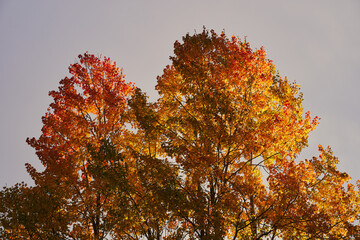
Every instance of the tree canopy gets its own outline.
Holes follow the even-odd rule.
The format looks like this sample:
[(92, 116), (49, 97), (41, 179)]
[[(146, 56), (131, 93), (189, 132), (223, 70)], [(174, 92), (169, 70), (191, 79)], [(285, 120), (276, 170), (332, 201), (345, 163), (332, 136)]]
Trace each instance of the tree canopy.
[(219, 35), (212, 30), (205, 29), (200, 33), (188, 34), (174, 44), (174, 55), (170, 57), (172, 62), (157, 79), (156, 89), (161, 97), (155, 102), (149, 102), (145, 93), (131, 83), (127, 83), (121, 70), (108, 58), (85, 53), (79, 56), (79, 62), (69, 66), (70, 76), (61, 80), (59, 89), (48, 94), (54, 99), (42, 119), (43, 125), (41, 137), (27, 139), (45, 168), (42, 172), (27, 164), (27, 170), (35, 182), (33, 187), (23, 183), (4, 188), (0, 193), (0, 238), (7, 239), (127, 239), (167, 240), (196, 239), (202, 240), (241, 239), (360, 239), (360, 182), (355, 186), (349, 182), (351, 177), (337, 169), (338, 160), (329, 148), (319, 147), (319, 156), (304, 160), (299, 157), (301, 150), (307, 146), (309, 134), (318, 125), (318, 119), (302, 109), (303, 96), (297, 84), (281, 77), (263, 48), (253, 50), (247, 41), (236, 37), (228, 38), (223, 32)]

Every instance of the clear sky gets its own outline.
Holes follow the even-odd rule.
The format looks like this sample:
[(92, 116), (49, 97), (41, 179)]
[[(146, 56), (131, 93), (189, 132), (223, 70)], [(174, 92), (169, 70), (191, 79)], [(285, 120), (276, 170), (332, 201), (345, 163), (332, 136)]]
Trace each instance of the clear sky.
[(353, 0), (305, 0), (299, 1), (279, 0), (221, 0), (184, 0), (178, 1), (164, 0), (138, 1), (134, 0), (102, 1), (78, 0), (44, 1), (32, 0), (0, 0), (0, 186), (10, 186), (19, 181), (32, 182), (25, 169), (24, 165), (27, 161), (35, 166), (41, 166), (33, 150), (25, 142), (26, 137), (38, 137), (42, 126), (41, 119), (52, 100), (48, 95), (49, 91), (57, 88), (60, 80), (68, 75), (68, 66), (76, 61), (77, 55), (86, 52), (108, 56), (124, 69), (127, 79), (143, 89), (155, 100), (157, 96), (154, 89), (157, 75), (161, 75), (165, 65), (170, 63), (168, 57), (172, 54), (174, 41), (179, 39), (188, 32), (201, 31), (203, 26), (214, 29), (219, 33), (224, 29), (227, 35), (246, 36), (251, 45), (257, 48), (264, 46), (269, 58), (273, 60), (281, 76), (285, 76), (301, 85), (304, 96), (304, 108), (321, 117), (320, 126), (310, 135), (309, 148), (304, 152), (303, 157), (310, 157), (317, 154), (317, 145), (331, 146), (335, 154), (341, 160), (340, 169), (347, 172), (355, 179), (360, 179), (360, 92), (360, 0)]

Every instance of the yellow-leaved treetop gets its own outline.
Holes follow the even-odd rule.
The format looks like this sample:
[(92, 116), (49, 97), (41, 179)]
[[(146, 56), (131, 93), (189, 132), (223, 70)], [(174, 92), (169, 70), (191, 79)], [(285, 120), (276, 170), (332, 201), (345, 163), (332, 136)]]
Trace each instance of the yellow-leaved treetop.
[(348, 175), (337, 170), (338, 160), (329, 148), (319, 147), (320, 156), (304, 160), (299, 158), (300, 151), (307, 146), (309, 133), (318, 125), (318, 118), (303, 110), (301, 93), (298, 85), (280, 76), (263, 48), (253, 50), (248, 42), (204, 29), (201, 33), (184, 36), (182, 42), (175, 42), (172, 62), (158, 78), (156, 88), (160, 97), (155, 103), (148, 103), (146, 93), (124, 81), (124, 76), (112, 61), (86, 53), (79, 56), (80, 62), (70, 66), (71, 77), (62, 80), (58, 91), (49, 92), (54, 99), (43, 119), (42, 135), (38, 138), (28, 139), (28, 143), (34, 148), (45, 169), (39, 172), (28, 164), (26, 168), (36, 183), (31, 188), (22, 183), (2, 190), (0, 197), (0, 237), (7, 239), (119, 239), (177, 240), (196, 239), (203, 240), (246, 239), (360, 239), (360, 200), (359, 185), (353, 186)]

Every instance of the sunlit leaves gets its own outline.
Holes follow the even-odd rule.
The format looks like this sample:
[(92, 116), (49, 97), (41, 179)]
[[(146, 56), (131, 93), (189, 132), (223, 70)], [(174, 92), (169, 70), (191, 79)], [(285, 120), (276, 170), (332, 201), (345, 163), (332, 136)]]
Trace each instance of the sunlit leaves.
[[(160, 94), (158, 112), (164, 138), (161, 139), (164, 151), (172, 157), (184, 172), (180, 188), (187, 194), (188, 210), (178, 213), (179, 221), (188, 223), (188, 233), (200, 239), (221, 239), (226, 236), (230, 238), (247, 236), (252, 239), (268, 236), (293, 236), (297, 234), (307, 236), (316, 236), (309, 227), (311, 224), (316, 231), (329, 233), (332, 228), (340, 225), (340, 221), (326, 212), (334, 210), (344, 198), (316, 214), (315, 208), (321, 203), (312, 197), (321, 195), (331, 185), (336, 185), (339, 190), (346, 181), (327, 181), (319, 179), (313, 165), (315, 160), (297, 163), (295, 159), (307, 144), (308, 135), (318, 123), (318, 117), (311, 118), (309, 112), (303, 113), (302, 96), (298, 85), (278, 75), (272, 62), (267, 59), (264, 49), (252, 50), (248, 42), (233, 37), (229, 40), (224, 34), (218, 35), (212, 31), (205, 30), (201, 33), (185, 36), (182, 43), (176, 42), (171, 66), (166, 67), (162, 76), (158, 77), (158, 83), (156, 87)], [(326, 201), (332, 196), (327, 195), (322, 198)], [(354, 206), (355, 202), (348, 202), (344, 204)], [(325, 170), (326, 174), (331, 174), (330, 168)], [(332, 219), (332, 223), (327, 223), (325, 219)], [(328, 159), (334, 159), (330, 154)], [(320, 229), (319, 224), (325, 225)]]
[(158, 78), (156, 87), (160, 97), (155, 103), (148, 102), (146, 94), (125, 81), (123, 74), (110, 59), (98, 57), (87, 53), (79, 56), (79, 62), (69, 67), (71, 76), (63, 79), (58, 90), (49, 92), (53, 101), (44, 117), (41, 137), (26, 140), (34, 148), (46, 170), (40, 172), (28, 164), (26, 169), (35, 181), (34, 188), (19, 184), (1, 191), (0, 200), (1, 237), (11, 239), (157, 239), (199, 239), (203, 240), (244, 239), (359, 239), (360, 201), (359, 187), (349, 183), (351, 177), (337, 169), (338, 160), (329, 148), (319, 147), (320, 156), (301, 161), (298, 157), (302, 149), (307, 146), (309, 133), (315, 129), (319, 119), (302, 110), (303, 97), (298, 85), (280, 76), (263, 48), (253, 50), (247, 41), (204, 29), (201, 33), (185, 36), (174, 44), (174, 55), (170, 58), (172, 62)]

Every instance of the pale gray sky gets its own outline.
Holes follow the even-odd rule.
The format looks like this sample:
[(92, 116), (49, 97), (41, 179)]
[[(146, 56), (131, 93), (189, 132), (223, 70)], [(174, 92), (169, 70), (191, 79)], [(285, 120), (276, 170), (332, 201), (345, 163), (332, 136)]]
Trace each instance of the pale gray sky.
[(49, 91), (57, 88), (59, 81), (67, 75), (67, 67), (76, 61), (77, 54), (88, 52), (108, 56), (124, 69), (128, 80), (140, 87), (155, 99), (156, 76), (161, 74), (173, 49), (173, 43), (188, 32), (201, 31), (204, 25), (219, 32), (224, 29), (229, 36), (234, 35), (247, 38), (253, 47), (264, 46), (268, 53), (268, 57), (274, 61), (281, 75), (297, 81), (303, 91), (305, 109), (322, 118), (319, 127), (310, 137), (310, 147), (304, 152), (304, 157), (309, 157), (315, 154), (319, 143), (325, 146), (330, 145), (340, 160), (340, 169), (347, 172), (355, 179), (360, 179), (360, 161), (358, 152), (360, 145), (360, 1), (303, 0), (299, 1), (260, 0), (248, 1), (236, 0), (232, 1), (188, 0), (176, 1), (164, 0), (140, 1), (128, 0), (110, 1), (68, 0), (54, 1), (0, 0), (0, 159), (0, 186), (10, 186), (19, 181), (32, 182), (23, 166), (27, 162), (40, 166), (33, 149), (25, 143), (26, 137), (39, 136), (42, 125), (41, 119), (52, 99), (47, 95)]

